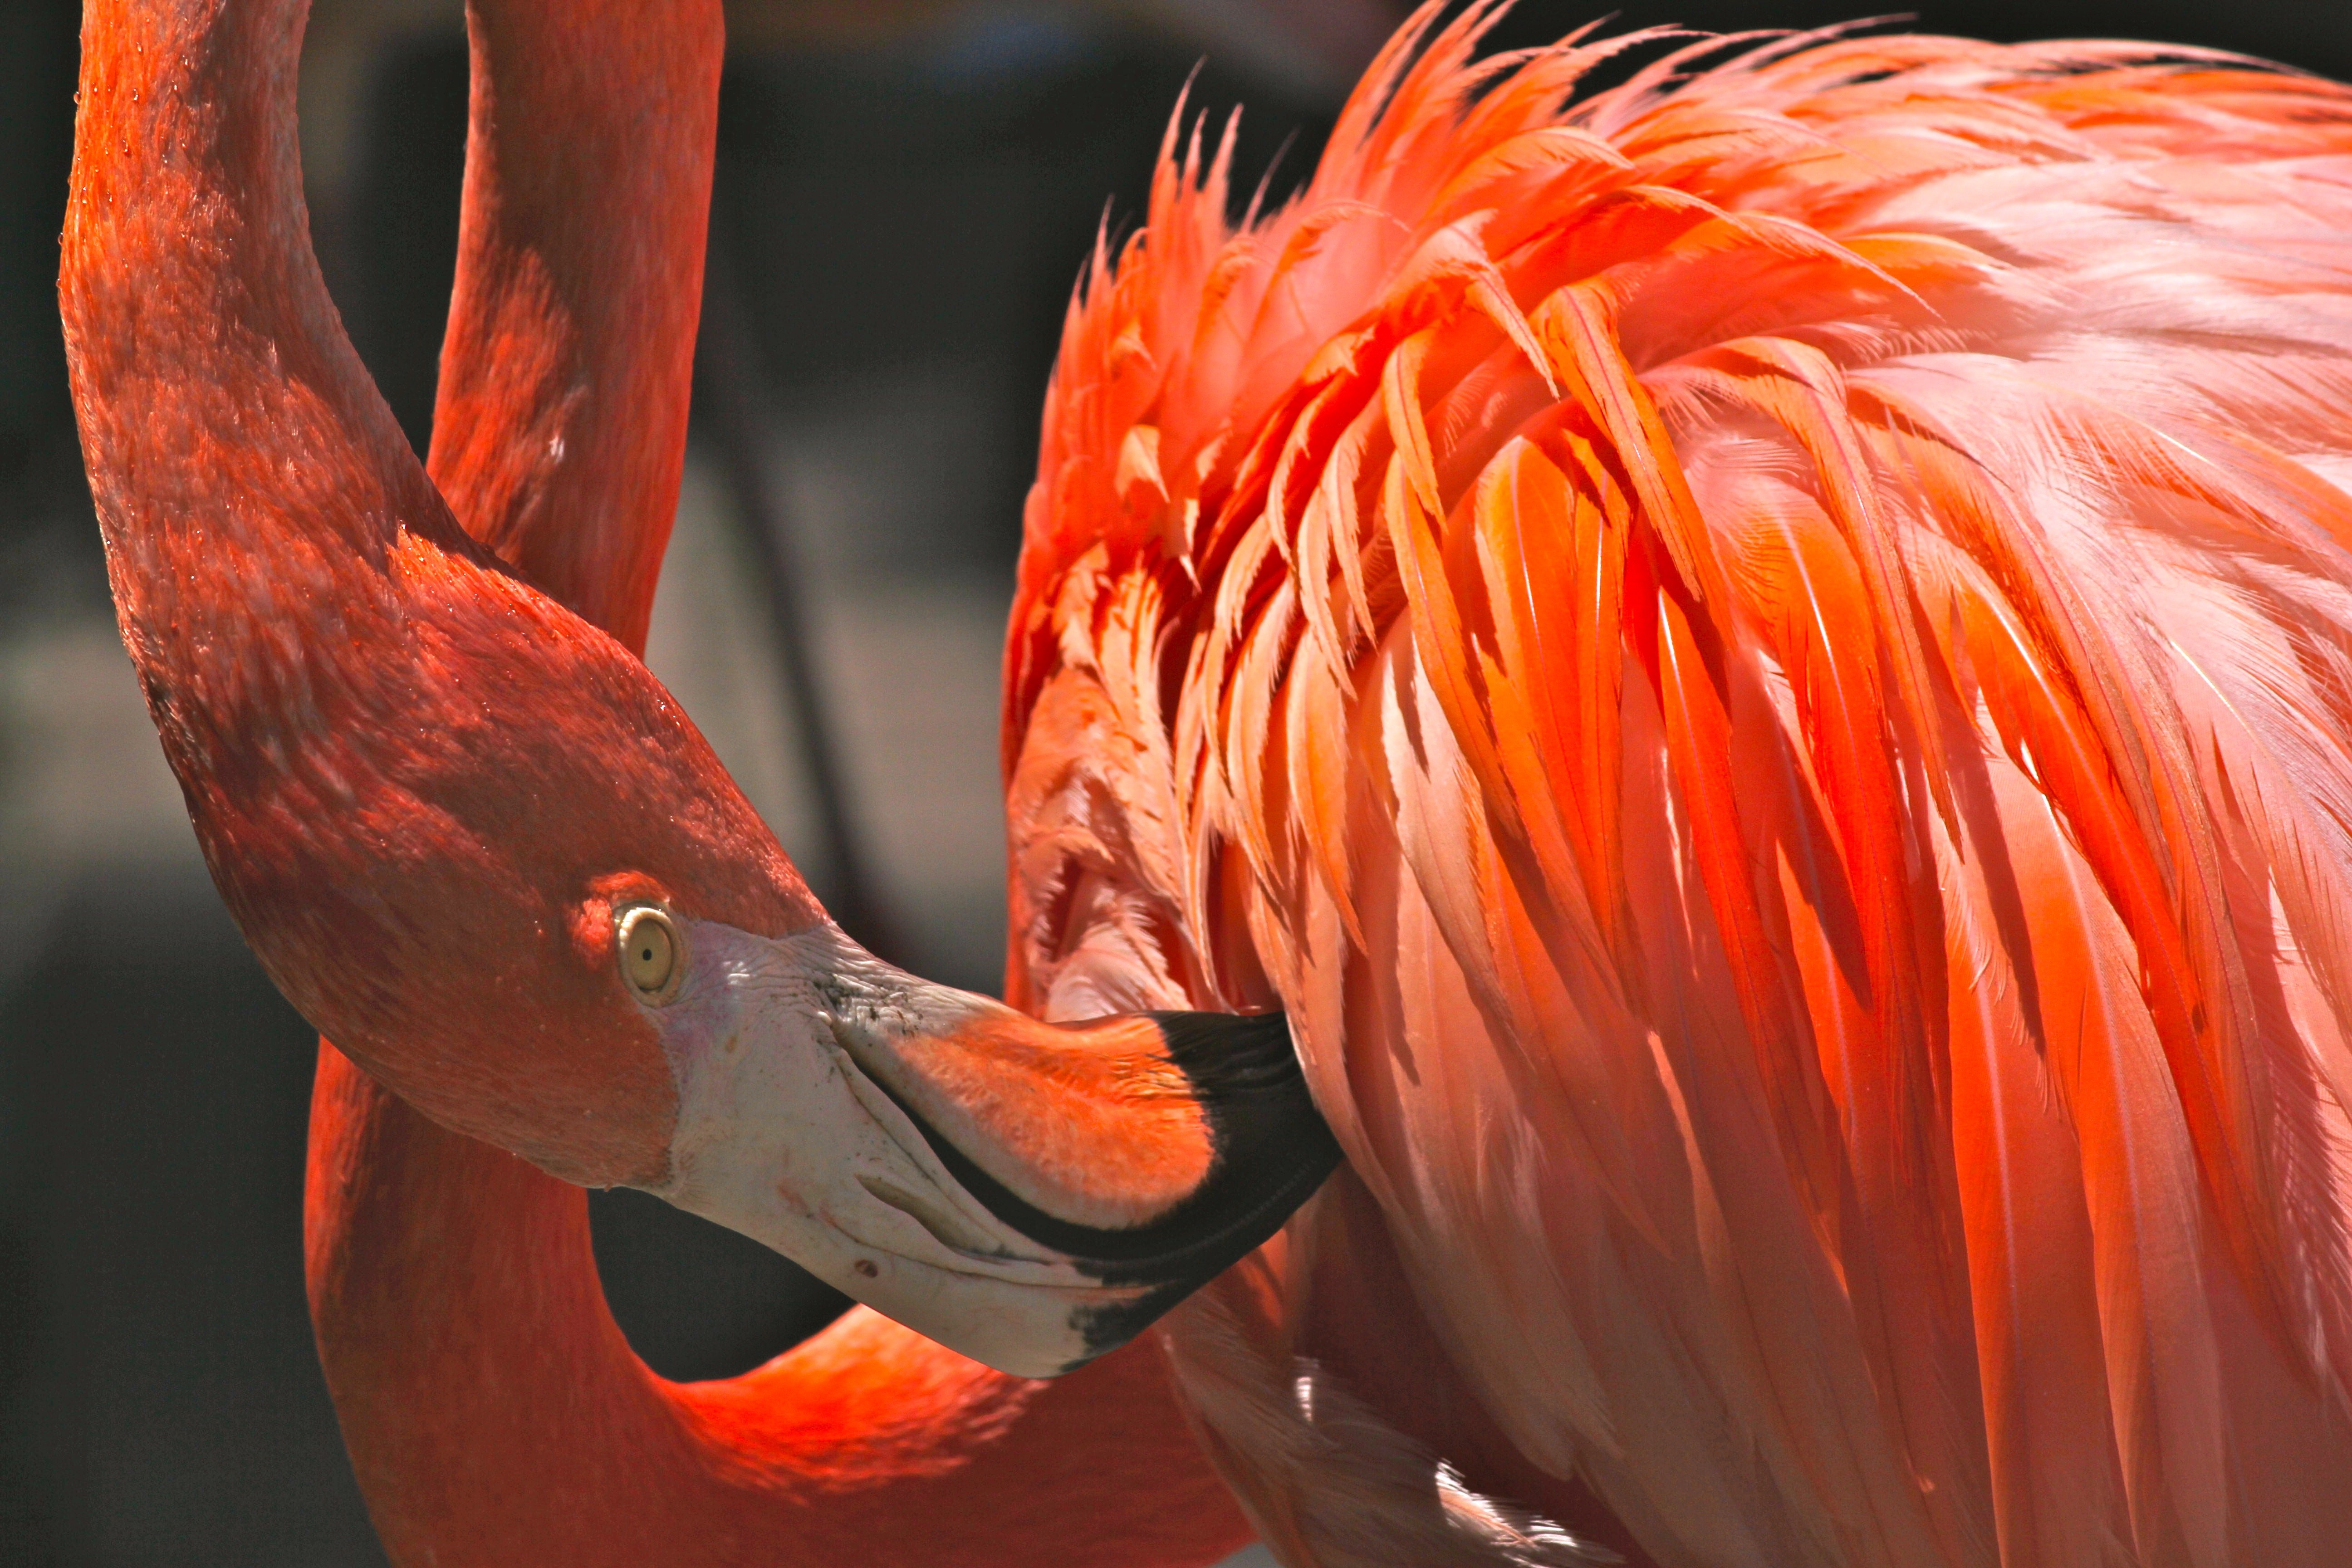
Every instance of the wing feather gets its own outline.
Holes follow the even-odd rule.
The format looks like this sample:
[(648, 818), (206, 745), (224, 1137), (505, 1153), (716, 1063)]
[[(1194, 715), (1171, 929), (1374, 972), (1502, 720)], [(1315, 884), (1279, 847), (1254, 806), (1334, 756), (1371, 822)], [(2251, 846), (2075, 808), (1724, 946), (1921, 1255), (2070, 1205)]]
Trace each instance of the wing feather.
[[(1681, 1565), (2333, 1564), (2352, 1525), (2352, 92), (2195, 51), (1823, 34), (1672, 47), (1614, 89), (1567, 97), (1623, 39), (1476, 58), (1494, 5), (1421, 12), (1375, 65), (1299, 200), (1234, 230), (1223, 214), (1226, 154), (1171, 134), (1144, 234), (1090, 269), (1056, 365), (1007, 658), (1017, 994), (1052, 1009), (1280, 1001), (1356, 1182), (1174, 1331), (1180, 1373), (1268, 1536), (1298, 1563), (1379, 1562), (1381, 1531), (1438, 1562), (1577, 1562), (1579, 1530)], [(1349, 1314), (1425, 1329), (1431, 1368), (1344, 1373)], [(1402, 1273), (1412, 1310), (1365, 1300), (1375, 1252)]]

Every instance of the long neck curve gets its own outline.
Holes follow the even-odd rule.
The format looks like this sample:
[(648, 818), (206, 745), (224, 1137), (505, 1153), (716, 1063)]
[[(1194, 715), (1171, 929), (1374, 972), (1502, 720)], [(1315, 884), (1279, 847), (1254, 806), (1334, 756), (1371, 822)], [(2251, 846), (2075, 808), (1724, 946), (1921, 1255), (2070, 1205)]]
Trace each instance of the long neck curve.
[(472, 83), (458, 262), (441, 369), (428, 471), (468, 531), (567, 606), (640, 654), (681, 477), (711, 182), (722, 36), (717, 4), (645, 4), (642, 0), (512, 1), (467, 8)]
[(1139, 1342), (1050, 1384), (1014, 1379), (963, 1359), (862, 1308), (764, 1368), (726, 1382), (673, 1385), (642, 1366), (612, 1321), (595, 1278), (584, 1194), (509, 1155), (436, 1125), (324, 1046), (313, 1100), (305, 1247), (320, 1351), (362, 1489), (394, 1562), (460, 1565), (552, 1562), (599, 1568), (774, 1564), (970, 1568), (1035, 1560), (1093, 1568), (1192, 1568), (1215, 1563), (1247, 1540), (1249, 1530), (1185, 1429), (1157, 1345)]
[[(502, 1151), (440, 1127), (322, 1041), (306, 1189), (306, 1261), (321, 1359), (364, 1495), (394, 1561), (457, 1564), (992, 1563), (1202, 1564), (1233, 1551), (1248, 1530), (1191, 1439), (1154, 1346), (1135, 1345), (1051, 1385), (1013, 1379), (967, 1362), (862, 1309), (767, 1368), (728, 1382), (673, 1386), (643, 1367), (614, 1324), (596, 1280), (583, 1193)], [(429, 468), (467, 531), (574, 609), (638, 647), (678, 480), (709, 184), (719, 41), (716, 3), (478, 5), (470, 17), (476, 84), (460, 268)], [(334, 444), (349, 467), (388, 477), (381, 500), (338, 512), (361, 552), (408, 519), (445, 515), (345, 343), (309, 256), (291, 144), (298, 3), (213, 7), (93, 3), (86, 34), (98, 66), (153, 52), (186, 62), (185, 76), (84, 94), (125, 161), (78, 192), (88, 211), (68, 234), (67, 314), (84, 365), (138, 383), (144, 408), (115, 393), (85, 425), (95, 477), (110, 487), (116, 585), (145, 607), (185, 581), (234, 602), (202, 510), (154, 493), (152, 468), (104, 459), (167, 420), (193, 445), (237, 436), (268, 443), (238, 460), (334, 467)], [(214, 321), (217, 360), (146, 375), (115, 323), (136, 300), (169, 298), (181, 321)], [(141, 214), (160, 179), (217, 232)], [(587, 80), (578, 61), (592, 48), (643, 68)], [(311, 522), (290, 516), (268, 542), (299, 551)], [(231, 385), (269, 403), (268, 416), (232, 405)], [(230, 100), (259, 111), (234, 125)]]
[(74, 180), (62, 237), (61, 311), (80, 432), (121, 620), (168, 752), (183, 780), (221, 761), (220, 737), (238, 726), (278, 727), (335, 651), (282, 642), (281, 618), (248, 590), (268, 582), (276, 598), (311, 594), (362, 616), (382, 604), (373, 580), (405, 532), (467, 558), (476, 554), (413, 457), (341, 330), (310, 247), (292, 112), (304, 0), (91, 0), (86, 11)]

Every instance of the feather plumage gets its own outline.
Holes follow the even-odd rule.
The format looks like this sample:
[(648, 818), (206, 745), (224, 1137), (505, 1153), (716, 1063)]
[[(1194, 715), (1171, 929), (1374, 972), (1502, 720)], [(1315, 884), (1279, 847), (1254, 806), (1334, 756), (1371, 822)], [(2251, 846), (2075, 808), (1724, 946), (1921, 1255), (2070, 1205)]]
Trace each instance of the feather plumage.
[[(1692, 45), (1578, 102), (1576, 82), (1624, 39), (1477, 59), (1494, 6), (1421, 14), (1369, 72), (1307, 190), (1281, 211), (1227, 226), (1229, 151), (1171, 137), (1142, 231), (1087, 271), (1050, 394), (1006, 664), (1014, 994), (1051, 1015), (1278, 1001), (1399, 1267), (1429, 1358), (1369, 1396), (1320, 1358), (1360, 1276), (1299, 1261), (1363, 1245), (1365, 1205), (1332, 1197), (1301, 1215), (1286, 1253), (1173, 1321), (1177, 1366), (1223, 1468), (1286, 1557), (1328, 1564), (1376, 1561), (1378, 1536), (1331, 1523), (1340, 1498), (1423, 1531), (1444, 1499), (1484, 1489), (1674, 1564), (2328, 1563), (2352, 1522), (2352, 91), (2252, 62), (2188, 49), (1829, 35)], [(1480, 1562), (1573, 1561), (1579, 1547), (1519, 1521), (1444, 1537)], [(1464, 1463), (1442, 1405), (1458, 1398), (1501, 1439)]]

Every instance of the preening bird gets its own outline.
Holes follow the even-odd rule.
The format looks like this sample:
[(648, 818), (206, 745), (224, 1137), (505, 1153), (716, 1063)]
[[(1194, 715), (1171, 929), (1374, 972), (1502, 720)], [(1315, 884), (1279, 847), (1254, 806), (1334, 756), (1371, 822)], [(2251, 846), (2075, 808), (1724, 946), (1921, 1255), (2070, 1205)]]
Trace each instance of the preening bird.
[[(323, 1031), (308, 1237), (320, 1347), (364, 1489), (394, 1556), (417, 1563), (1208, 1563), (1256, 1529), (1287, 1563), (1801, 1565), (2339, 1564), (2352, 1512), (2352, 90), (2241, 58), (2132, 44), (1991, 46), (1920, 37), (1613, 37), (1480, 58), (1493, 5), (1416, 16), (1369, 71), (1303, 193), (1232, 220), (1229, 147), (1171, 132), (1142, 228), (1086, 271), (1054, 376), (1009, 636), (1003, 732), (1013, 911), (1005, 1007), (884, 969), (833, 929), (686, 720), (635, 659), (677, 479), (719, 42), (712, 6), (478, 1), (464, 247), (428, 480), (351, 355), (308, 254), (291, 134), (297, 1), (91, 0), (62, 293), (78, 407), (124, 632), (218, 885), (275, 980)], [(865, 1310), (744, 1379), (672, 1387), (636, 1364), (602, 1309), (574, 1181), (637, 1184), (756, 1237), (992, 1373)], [(1618, 85), (1576, 96), (1591, 69), (1643, 40), (1659, 53)]]

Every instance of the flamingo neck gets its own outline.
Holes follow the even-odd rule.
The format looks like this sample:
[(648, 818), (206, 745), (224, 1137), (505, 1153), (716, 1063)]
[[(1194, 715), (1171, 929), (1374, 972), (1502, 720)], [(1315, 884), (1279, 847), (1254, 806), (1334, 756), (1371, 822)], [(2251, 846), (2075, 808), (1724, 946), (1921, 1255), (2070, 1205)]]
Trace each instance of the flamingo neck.
[[(777, 935), (814, 924), (823, 913), (698, 733), (630, 653), (546, 596), (459, 528), (341, 332), (309, 245), (293, 125), (301, 0), (240, 5), (96, 0), (86, 17), (82, 91), (60, 293), (78, 411), (122, 630), (216, 885), (273, 979), (306, 1016), (430, 1115), (579, 1180), (650, 1181), (663, 1171), (675, 1092), (657, 1045), (594, 959), (598, 889), (619, 872), (698, 893), (700, 913)], [(620, 492), (633, 508), (677, 479), (674, 439)], [(529, 321), (482, 352), (489, 361), (555, 339)], [(530, 396), (583, 374), (558, 354)]]
[(309, 243), (292, 111), (304, 0), (215, 4), (92, 0), (85, 15), (75, 160), (62, 246), (61, 314), (84, 454), (122, 635), (216, 883), (281, 985), (315, 1022), (336, 1011), (302, 989), (300, 965), (274, 962), (264, 909), (300, 903), (308, 889), (367, 885), (367, 853), (331, 826), (391, 793), (400, 742), (373, 717), (429, 710), (436, 695), (413, 668), (412, 579), (499, 576), (488, 557), (466, 538), (414, 457), (341, 331)]
[(394, 1561), (448, 1564), (560, 1561), (590, 1568), (792, 1562), (810, 1568), (920, 1562), (928, 1568), (972, 1568), (1025, 1560), (1090, 1568), (1176, 1568), (1213, 1563), (1248, 1540), (1248, 1527), (1192, 1440), (1154, 1344), (1135, 1344), (1051, 1384), (1013, 1378), (963, 1359), (863, 1309), (762, 1369), (727, 1382), (672, 1385), (636, 1361), (604, 1307), (591, 1253), (584, 1194), (502, 1152), (436, 1126), (325, 1047), (314, 1093), (305, 1247), (320, 1355), (364, 1495)]
[(723, 36), (718, 0), (574, 0), (571, 5), (474, 4), (467, 10), (471, 62), (469, 131), (458, 256), (428, 462), (433, 479), (469, 532), (558, 601), (640, 654), (681, 477), (709, 204)]
[[(343, 339), (308, 244), (292, 114), (302, 0), (90, 0), (61, 299), (83, 438), (124, 632), (217, 881), (289, 994), (373, 1066), (488, 1058), (503, 1041), (434, 1035), (458, 1009), (428, 1017), (400, 994), (305, 993), (313, 958), (282, 945), (315, 933), (318, 889), (378, 902), (402, 894), (353, 821), (432, 873), (527, 828), (513, 784), (550, 759), (507, 741), (493, 701), (436, 663), (485, 628), (562, 654), (541, 693), (584, 731), (658, 689), (625, 681), (621, 650), (531, 595), (457, 528)], [(1233, 1550), (1247, 1531), (1194, 1448), (1151, 1349), (1131, 1349), (1049, 1386), (995, 1374), (864, 1312), (746, 1379), (667, 1385), (635, 1361), (602, 1302), (581, 1191), (428, 1119), (412, 1100), (460, 1125), (485, 1089), (390, 1074), (410, 1100), (322, 1047), (306, 1209), (310, 1290), (321, 1355), (364, 1492), (397, 1561), (631, 1564), (901, 1561), (947, 1568), (1034, 1553), (1066, 1564), (1204, 1564)], [(628, 310), (635, 282), (567, 263), (580, 232), (492, 223), (461, 297), (452, 350), (478, 374), (447, 377), (443, 413), (477, 441), (436, 463), (480, 535), (633, 642), (641, 629), (684, 423), (680, 321), (691, 322), (700, 202), (707, 199), (708, 135), (690, 228), (666, 227), (660, 317), (638, 337), (600, 329), (593, 311)], [(649, 376), (664, 399), (599, 542), (567, 554), (565, 491), (612, 471), (517, 458), (551, 404), (565, 449), (580, 453), (618, 405), (571, 394), (583, 380), (625, 389)], [(790, 926), (815, 913), (779, 854), (745, 877), (740, 923)], [(469, 192), (469, 214), (545, 215), (544, 161), (518, 159)], [(749, 835), (732, 792), (705, 799), (705, 837), (673, 853), (710, 865)], [(575, 1061), (570, 1079), (496, 1085), (511, 1100), (579, 1125), (566, 1091), (614, 1077)], [(418, 733), (419, 690), (434, 680), (432, 718), (474, 726), (421, 759), (378, 742)], [(572, 872), (516, 859), (484, 868), (537, 897)], [(630, 719), (674, 755), (701, 746), (690, 731), (649, 710)], [(459, 921), (485, 903), (429, 886), (412, 907)], [(491, 366), (536, 344), (549, 352), (503, 391)], [(560, 30), (565, 8), (514, 5), (509, 12)], [(479, 816), (458, 843), (417, 829)], [(519, 236), (544, 265), (497, 266)], [(416, 806), (396, 821), (370, 816), (386, 799)]]
[(174, 762), (213, 763), (237, 724), (290, 731), (321, 699), (352, 643), (297, 636), (325, 604), (350, 618), (391, 612), (385, 574), (392, 560), (419, 548), (480, 561), (416, 463), (341, 331), (310, 246), (292, 108), (305, 0), (181, 5), (93, 0), (86, 9), (75, 166), (62, 243), (61, 309), (83, 446), (122, 626)]

